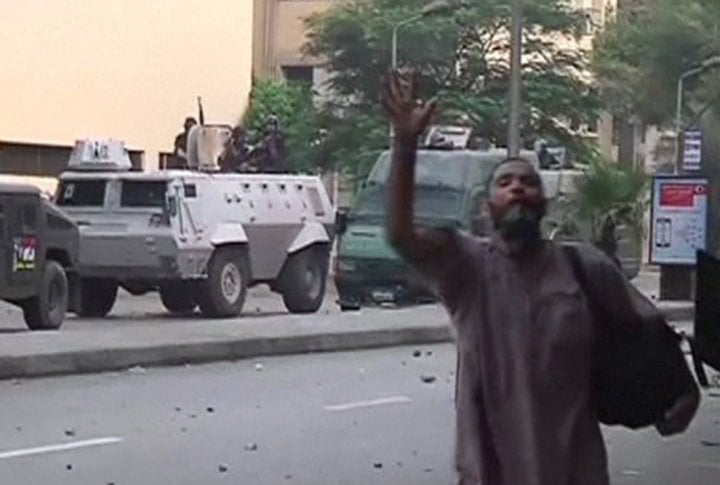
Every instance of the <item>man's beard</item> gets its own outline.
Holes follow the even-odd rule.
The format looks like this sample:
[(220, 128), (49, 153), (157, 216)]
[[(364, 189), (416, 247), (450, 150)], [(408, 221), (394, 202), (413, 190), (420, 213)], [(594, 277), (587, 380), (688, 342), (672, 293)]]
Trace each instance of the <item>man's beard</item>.
[(542, 210), (518, 203), (510, 207), (506, 213), (500, 217), (495, 219), (494, 224), (495, 229), (506, 241), (521, 242), (533, 242), (541, 239), (541, 232), (540, 225), (543, 214)]

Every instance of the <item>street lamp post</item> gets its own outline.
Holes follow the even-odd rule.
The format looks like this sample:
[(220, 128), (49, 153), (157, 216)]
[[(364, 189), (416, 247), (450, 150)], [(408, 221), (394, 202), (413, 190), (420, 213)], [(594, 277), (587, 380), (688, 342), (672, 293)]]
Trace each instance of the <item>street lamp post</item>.
[[(692, 298), (693, 270), (691, 266), (660, 265), (660, 300), (684, 300)], [(675, 123), (676, 138), (674, 158), (674, 175), (680, 174), (682, 165), (682, 154), (680, 149), (684, 130), (682, 116), (684, 96), (684, 84), (686, 80), (703, 72), (708, 69), (720, 66), (720, 55), (705, 60), (698, 66), (684, 72), (679, 76), (677, 84), (677, 101), (675, 117)]]
[(674, 170), (675, 175), (680, 172), (681, 160), (680, 146), (683, 129), (682, 122), (682, 115), (684, 91), (684, 84), (685, 80), (701, 73), (708, 69), (720, 66), (720, 56), (716, 56), (705, 60), (697, 67), (682, 73), (678, 80), (677, 87), (677, 100), (675, 120), (676, 141), (675, 145)]
[(508, 122), (508, 157), (515, 157), (519, 155), (521, 142), (520, 136), (521, 128), (522, 100), (522, 61), (523, 11), (523, 0), (514, 0), (511, 10), (511, 52), (510, 75), (510, 89), (509, 94), (510, 106), (510, 110)]
[(393, 70), (398, 68), (398, 35), (400, 28), (428, 16), (444, 11), (452, 6), (450, 0), (434, 0), (423, 7), (420, 13), (398, 22), (394, 26), (392, 32), (392, 43), (391, 66)]
[[(423, 18), (443, 11), (452, 7), (451, 0), (434, 0), (423, 7), (419, 14), (414, 15), (398, 22), (394, 25), (392, 30), (391, 53), (391, 68), (394, 72), (398, 67), (398, 35), (401, 28)], [(394, 140), (394, 131), (391, 123), (390, 126), (390, 139)]]

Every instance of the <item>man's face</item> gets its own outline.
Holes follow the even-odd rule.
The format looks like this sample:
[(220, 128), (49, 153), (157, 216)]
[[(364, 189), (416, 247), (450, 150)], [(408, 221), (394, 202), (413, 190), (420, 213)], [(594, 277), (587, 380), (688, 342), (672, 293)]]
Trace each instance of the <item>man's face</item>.
[(496, 230), (506, 239), (519, 240), (539, 237), (540, 231), (540, 223), (545, 214), (546, 204), (542, 186), (542, 182), (536, 170), (527, 162), (518, 161), (504, 163), (496, 171), (491, 182), (489, 204), (490, 213)]

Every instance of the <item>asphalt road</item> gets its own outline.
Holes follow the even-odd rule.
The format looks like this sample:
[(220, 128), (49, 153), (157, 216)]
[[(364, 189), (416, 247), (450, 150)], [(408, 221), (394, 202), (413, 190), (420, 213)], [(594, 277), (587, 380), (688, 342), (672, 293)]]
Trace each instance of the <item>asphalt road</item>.
[[(44, 483), (82, 485), (233, 484), (274, 485), (285, 483), (312, 485), (355, 485), (452, 484), (453, 390), (454, 350), (451, 345), (286, 357), (181, 368), (136, 370), (120, 373), (0, 383), (0, 484), (29, 484)], [(673, 440), (661, 440), (653, 430), (638, 434), (613, 429), (607, 433), (614, 484), (643, 485), (716, 485), (720, 477), (720, 398), (707, 396), (700, 415), (687, 435)]]

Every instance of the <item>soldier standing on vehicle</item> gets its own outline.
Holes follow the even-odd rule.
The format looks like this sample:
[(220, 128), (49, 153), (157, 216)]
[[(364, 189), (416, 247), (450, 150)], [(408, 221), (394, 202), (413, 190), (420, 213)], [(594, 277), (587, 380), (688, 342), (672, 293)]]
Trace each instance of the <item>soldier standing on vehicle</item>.
[(264, 156), (260, 160), (260, 164), (259, 171), (265, 173), (288, 173), (287, 163), (288, 153), (285, 134), (282, 130), (277, 116), (271, 116), (268, 120), (261, 145)]
[[(393, 72), (388, 79), (384, 104), (394, 126), (394, 138), (388, 235), (393, 246), (428, 280), (450, 313), (457, 332), (458, 357), (456, 458), (460, 485), (608, 485), (607, 454), (591, 395), (591, 370), (595, 328), (586, 300), (561, 247), (542, 239), (540, 225), (547, 206), (539, 173), (523, 158), (510, 158), (496, 167), (489, 182), (489, 208), (494, 228), (490, 242), (448, 229), (419, 229), (413, 223), (414, 170), (419, 136), (424, 133), (436, 110), (435, 104), (418, 102), (416, 79)], [(622, 323), (657, 317), (657, 309), (640, 295), (600, 251), (584, 245), (578, 251), (594, 282), (605, 293), (608, 314)], [(678, 433), (687, 428), (698, 406), (697, 388), (682, 397), (657, 426), (662, 434)]]
[(219, 166), (222, 172), (239, 172), (243, 171), (249, 159), (249, 155), (250, 151), (247, 145), (245, 130), (240, 126), (236, 126), (232, 131), (231, 137), (227, 142), (221, 155), (219, 161)]
[(171, 158), (171, 162), (167, 168), (182, 169), (188, 168), (187, 144), (189, 132), (198, 122), (192, 117), (186, 117), (184, 124), (184, 131), (175, 136), (173, 156)]

